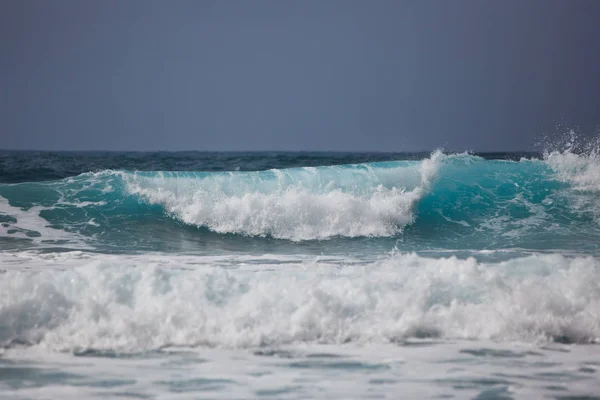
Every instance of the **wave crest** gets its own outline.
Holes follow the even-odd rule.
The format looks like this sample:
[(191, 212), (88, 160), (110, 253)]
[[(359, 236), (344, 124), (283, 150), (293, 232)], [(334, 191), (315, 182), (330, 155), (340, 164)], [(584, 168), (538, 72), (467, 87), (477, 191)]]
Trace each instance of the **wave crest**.
[(168, 213), (188, 224), (206, 227), (214, 232), (273, 237), (294, 240), (324, 239), (336, 236), (356, 237), (361, 236), (392, 236), (414, 221), (414, 206), (427, 192), (436, 176), (443, 154), (438, 150), (429, 158), (417, 163), (398, 162), (388, 163), (376, 168), (368, 164), (266, 171), (268, 172), (242, 172), (191, 177), (187, 174), (131, 174), (124, 177), (128, 193), (141, 196), (148, 203), (162, 205)]
[(600, 134), (584, 139), (578, 136), (573, 130), (560, 137), (561, 141), (548, 146), (544, 154), (544, 159), (555, 173), (557, 179), (570, 185), (572, 191), (567, 196), (572, 208), (579, 213), (591, 214), (596, 222), (600, 223)]

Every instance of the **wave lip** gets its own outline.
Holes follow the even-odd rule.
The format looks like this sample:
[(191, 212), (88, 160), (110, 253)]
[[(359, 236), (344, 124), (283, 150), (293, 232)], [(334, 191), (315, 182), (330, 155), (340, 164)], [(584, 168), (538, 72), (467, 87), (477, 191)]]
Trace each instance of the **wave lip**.
[(125, 174), (124, 178), (127, 192), (140, 196), (150, 204), (160, 204), (169, 213), (187, 224), (206, 227), (216, 233), (233, 233), (254, 236), (268, 236), (296, 241), (344, 236), (348, 237), (367, 236), (379, 237), (392, 236), (414, 221), (414, 206), (428, 190), (437, 173), (443, 154), (439, 151), (419, 163), (384, 163), (380, 165), (367, 164), (325, 167), (316, 167), (258, 172), (216, 174), (193, 176), (189, 174), (163, 173), (158, 175), (146, 174)]

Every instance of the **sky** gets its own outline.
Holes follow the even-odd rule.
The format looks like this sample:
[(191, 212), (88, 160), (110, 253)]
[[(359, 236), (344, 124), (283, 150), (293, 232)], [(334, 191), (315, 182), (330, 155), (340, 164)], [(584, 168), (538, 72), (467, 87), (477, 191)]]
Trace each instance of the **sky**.
[(485, 151), (529, 150), (542, 136), (569, 127), (591, 135), (600, 125), (600, 0), (422, 0), (414, 1), (392, 0), (159, 0), (3, 0), (0, 4), (0, 148), (54, 150), (353, 151), (415, 151), (436, 149)]

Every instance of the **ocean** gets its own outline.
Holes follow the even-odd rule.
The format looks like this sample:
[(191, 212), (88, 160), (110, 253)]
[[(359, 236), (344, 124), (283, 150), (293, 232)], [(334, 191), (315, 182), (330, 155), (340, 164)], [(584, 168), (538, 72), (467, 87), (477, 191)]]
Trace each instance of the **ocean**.
[(401, 398), (420, 399), (600, 399), (600, 154), (596, 151), (571, 149), (533, 153), (261, 153), (230, 153), (0, 152), (0, 399), (249, 399), (331, 399)]

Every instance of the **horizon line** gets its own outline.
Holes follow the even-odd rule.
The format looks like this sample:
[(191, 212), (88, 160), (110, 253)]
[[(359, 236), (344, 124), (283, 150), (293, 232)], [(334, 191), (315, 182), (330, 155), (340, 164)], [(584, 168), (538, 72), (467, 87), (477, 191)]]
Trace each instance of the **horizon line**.
[(284, 150), (280, 149), (276, 150), (172, 150), (142, 150), (138, 149), (134, 150), (86, 149), (66, 149), (62, 150), (52, 149), (30, 149), (0, 148), (0, 152), (29, 152), (84, 153), (100, 152), (107, 153), (206, 153), (431, 153), (440, 150), (443, 152), (460, 153), (464, 152), (475, 153), (539, 153), (539, 150), (528, 150), (524, 149), (518, 150), (513, 149), (493, 150), (483, 150), (465, 149), (461, 150), (453, 149), (445, 149), (442, 147), (426, 150)]

